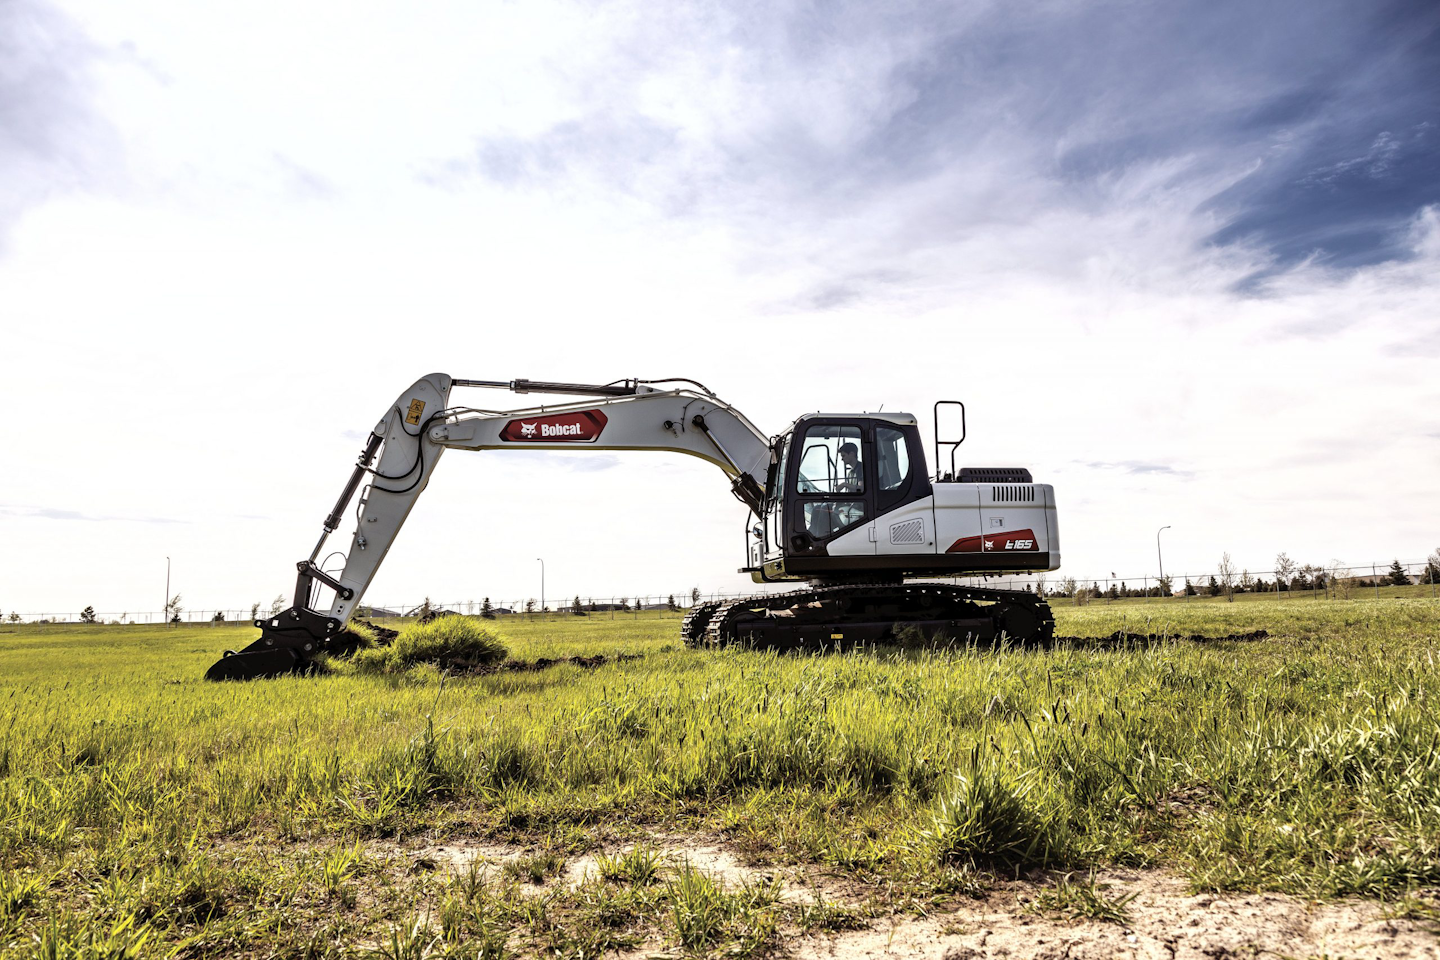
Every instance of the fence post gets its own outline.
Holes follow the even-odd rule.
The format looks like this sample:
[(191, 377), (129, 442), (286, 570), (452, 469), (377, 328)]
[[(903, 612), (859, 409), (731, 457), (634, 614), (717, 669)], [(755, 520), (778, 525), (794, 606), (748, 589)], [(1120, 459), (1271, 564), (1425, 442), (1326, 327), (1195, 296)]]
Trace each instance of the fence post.
[(1372, 575), (1374, 586), (1376, 599), (1379, 600), (1379, 588), (1378, 573), (1375, 565), (1372, 565)]

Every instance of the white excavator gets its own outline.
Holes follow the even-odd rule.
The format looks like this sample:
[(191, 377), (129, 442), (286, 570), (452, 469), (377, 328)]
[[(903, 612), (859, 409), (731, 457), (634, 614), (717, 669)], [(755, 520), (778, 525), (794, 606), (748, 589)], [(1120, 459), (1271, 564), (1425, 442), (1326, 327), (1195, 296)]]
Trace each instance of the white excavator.
[[(936, 581), (1057, 570), (1060, 559), (1054, 488), (1034, 482), (1026, 468), (955, 468), (955, 453), (965, 438), (964, 406), (943, 400), (934, 405), (936, 473), (928, 474), (916, 417), (905, 413), (806, 414), (773, 439), (701, 384), (683, 379), (618, 381), (604, 385), (455, 379), (439, 372), (423, 377), (401, 394), (375, 427), (309, 558), (299, 562), (293, 607), (255, 622), (262, 634), (253, 644), (214, 663), (207, 679), (249, 679), (306, 670), (318, 656), (353, 648), (348, 623), (445, 450), (664, 450), (692, 455), (716, 465), (730, 477), (732, 492), (747, 507), (745, 571), (758, 583), (805, 581), (801, 589), (698, 604), (682, 620), (682, 636), (689, 645), (747, 644), (766, 649), (829, 648), (884, 642), (908, 627), (960, 640), (1045, 642), (1054, 634), (1049, 606), (1034, 593)], [(498, 388), (522, 394), (580, 396), (588, 399), (502, 411), (450, 405), (454, 387)], [(327, 573), (317, 561), (354, 499), (356, 524), (341, 570)], [(941, 409), (959, 414), (960, 438), (939, 440)], [(941, 447), (949, 448), (949, 471), (939, 472)]]

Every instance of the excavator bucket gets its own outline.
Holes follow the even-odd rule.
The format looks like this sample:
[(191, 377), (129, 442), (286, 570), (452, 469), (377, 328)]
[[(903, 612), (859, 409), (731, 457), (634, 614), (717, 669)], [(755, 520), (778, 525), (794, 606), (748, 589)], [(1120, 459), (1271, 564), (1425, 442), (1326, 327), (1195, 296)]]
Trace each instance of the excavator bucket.
[(297, 655), (295, 649), (284, 647), (264, 646), (263, 639), (240, 651), (225, 651), (224, 655), (207, 670), (204, 678), (209, 681), (244, 680), (275, 677), (286, 674), (303, 672), (313, 667), (312, 662)]
[(316, 669), (315, 658), (322, 655), (354, 651), (354, 639), (337, 620), (323, 617), (307, 610), (292, 608), (271, 618), (256, 620), (255, 626), (261, 628), (261, 637), (239, 651), (228, 651), (204, 674), (207, 680), (244, 680), (274, 677), (292, 673), (304, 673)]

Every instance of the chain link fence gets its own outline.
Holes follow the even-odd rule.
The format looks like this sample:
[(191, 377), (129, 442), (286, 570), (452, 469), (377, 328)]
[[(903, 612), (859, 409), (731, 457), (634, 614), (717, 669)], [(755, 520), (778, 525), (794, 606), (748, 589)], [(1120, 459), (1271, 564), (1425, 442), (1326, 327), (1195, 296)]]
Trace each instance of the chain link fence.
[[(1298, 565), (1285, 569), (1254, 572), (1238, 569), (1171, 574), (1163, 581), (1155, 573), (1127, 576), (1078, 577), (1061, 572), (1020, 577), (978, 578), (930, 578), (936, 581), (1042, 593), (1056, 603), (1067, 599), (1074, 603), (1127, 601), (1173, 603), (1212, 600), (1259, 601), (1293, 599), (1362, 599), (1417, 598), (1440, 599), (1440, 565), (1428, 560), (1394, 561), (1363, 564)], [(562, 601), (532, 597), (360, 604), (355, 615), (382, 620), (418, 616), (428, 603), (431, 610), (477, 616), (486, 613), (486, 603), (497, 618), (539, 619), (572, 617), (578, 614), (616, 619), (683, 614), (695, 602), (722, 601), (764, 592), (782, 592), (802, 586), (798, 584), (760, 586), (747, 591), (703, 592), (697, 588), (621, 596), (574, 595)], [(48, 623), (161, 624), (167, 615), (158, 611), (88, 611), (18, 612), (0, 610), (0, 624)], [(177, 623), (248, 623), (276, 612), (270, 604), (219, 609), (180, 609)]]

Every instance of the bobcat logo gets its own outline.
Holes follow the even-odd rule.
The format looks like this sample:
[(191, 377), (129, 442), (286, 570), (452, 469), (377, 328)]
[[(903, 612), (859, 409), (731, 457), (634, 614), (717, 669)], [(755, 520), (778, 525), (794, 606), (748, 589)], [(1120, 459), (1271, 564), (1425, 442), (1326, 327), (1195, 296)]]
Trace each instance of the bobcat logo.
[(537, 423), (527, 423), (521, 422), (521, 436), (527, 438), (534, 438), (537, 434)]

